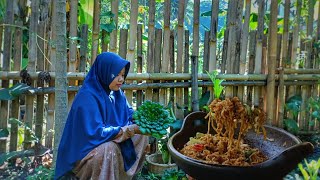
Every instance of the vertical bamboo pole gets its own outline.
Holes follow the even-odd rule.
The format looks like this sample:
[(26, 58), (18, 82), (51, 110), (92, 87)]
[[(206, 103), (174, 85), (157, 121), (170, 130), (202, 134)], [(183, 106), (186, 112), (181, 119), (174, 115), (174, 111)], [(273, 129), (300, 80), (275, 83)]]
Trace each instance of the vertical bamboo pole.
[[(262, 57), (262, 43), (264, 35), (264, 20), (265, 8), (264, 10), (265, 5), (264, 0), (259, 0), (258, 3), (259, 8), (258, 9), (258, 27), (257, 34), (256, 51), (255, 60), (254, 73), (257, 74), (261, 74), (262, 70), (261, 71)], [(253, 101), (254, 106), (259, 106), (261, 91), (261, 87), (257, 86), (255, 87), (254, 88), (254, 103)]]
[[(237, 32), (237, 8), (238, 4), (237, 0), (230, 0), (229, 3), (231, 3), (227, 6), (231, 8), (228, 9), (228, 14), (229, 20), (227, 25), (229, 30), (228, 41), (227, 57), (226, 66), (226, 72), (229, 73), (233, 73), (233, 66), (236, 62), (236, 42), (237, 36), (236, 38)], [(233, 87), (231, 86), (227, 86), (225, 89), (226, 98), (227, 97), (233, 97)]]
[[(13, 70), (16, 71), (20, 71), (22, 56), (22, 43), (23, 45), (22, 36), (22, 29), (20, 28), (15, 28), (14, 39), (14, 46), (13, 44), (14, 50), (14, 57), (13, 55), (14, 61), (14, 65)], [(11, 123), (10, 134), (10, 144), (9, 151), (16, 151), (17, 149), (18, 135), (18, 125), (15, 121)], [(19, 120), (20, 110), (19, 98), (18, 98), (12, 101), (12, 108), (10, 116), (10, 118), (15, 118)], [(22, 20), (18, 17), (16, 21), (16, 25), (18, 26), (22, 26), (23, 24)], [(14, 80), (12, 84), (15, 84), (19, 82), (18, 80)]]
[(56, 17), (54, 22), (56, 26), (56, 59), (55, 68), (56, 72), (55, 85), (55, 95), (56, 93), (55, 102), (55, 111), (56, 109), (54, 128), (55, 131), (54, 136), (54, 151), (53, 149), (54, 158), (53, 162), (56, 162), (57, 152), (60, 141), (62, 134), (62, 129), (64, 128), (67, 117), (68, 112), (68, 108), (67, 101), (68, 103), (67, 82), (67, 54), (66, 31), (66, 11), (65, 13), (66, 4), (65, 0), (56, 0), (54, 4), (56, 9)]
[[(311, 86), (307, 85), (303, 85), (302, 88), (302, 97), (300, 122), (298, 123), (302, 126), (298, 126), (304, 130), (308, 130), (309, 128), (309, 116), (310, 114), (306, 110), (308, 101), (311, 95)], [(308, 9), (307, 28), (307, 37), (312, 37), (313, 29), (314, 4), (313, 0), (309, 0), (311, 1), (308, 1)], [(306, 58), (305, 64), (305, 68), (312, 68), (312, 43), (314, 41), (308, 41), (306, 44), (307, 55)]]
[[(49, 148), (52, 148), (53, 144), (53, 133), (54, 129), (55, 109), (55, 95), (56, 94), (52, 93), (48, 95), (48, 107), (47, 114), (46, 131), (45, 146)], [(52, 42), (56, 42), (56, 26), (55, 22), (56, 14), (56, 9), (54, 5), (54, 1), (51, 1), (51, 9), (52, 7), (51, 16), (51, 36), (50, 38)], [(51, 63), (50, 63), (48, 68), (50, 72), (55, 72), (56, 54), (56, 44), (51, 44), (49, 47), (50, 59)], [(50, 81), (49, 85), (50, 87), (54, 87), (55, 83), (54, 81)]]
[[(4, 31), (4, 44), (6, 48), (3, 48), (3, 65), (2, 70), (5, 71), (10, 71), (10, 66), (12, 39), (12, 27), (8, 26), (5, 26)], [(1, 101), (1, 105), (0, 124), (0, 129), (7, 129), (8, 125), (9, 105), (9, 101)], [(8, 24), (13, 24), (14, 16), (13, 7), (13, 3), (11, 0), (7, 0), (6, 3), (6, 8), (5, 23)], [(6, 147), (7, 139), (1, 138), (0, 141), (0, 154), (5, 153), (7, 148)], [(2, 83), (2, 88), (8, 88), (9, 86), (9, 81), (7, 80), (3, 80)]]
[[(78, 21), (77, 23), (78, 17), (77, 18), (78, 12), (78, 0), (71, 0), (70, 3), (70, 22), (69, 24), (70, 26), (69, 30), (70, 28), (69, 37), (70, 35), (69, 42), (69, 62), (68, 71), (71, 72), (76, 72), (77, 66), (77, 40), (74, 39), (78, 36), (78, 30), (77, 32), (78, 26)], [(75, 93), (73, 92), (69, 92), (68, 95), (68, 109), (70, 109), (74, 98), (75, 97)], [(75, 80), (69, 80), (69, 85), (72, 86), (76, 85), (76, 84)]]
[[(267, 89), (267, 118), (267, 122), (272, 123), (272, 125), (277, 125), (277, 123), (274, 117), (274, 111), (273, 107), (275, 103), (274, 104), (275, 84), (275, 69), (276, 61), (277, 41), (277, 28), (269, 28), (268, 49), (268, 68)], [(277, 27), (277, 21), (278, 5), (277, 1), (272, 1), (271, 4), (271, 8), (270, 13), (271, 11), (270, 18), (270, 22), (269, 27)]]
[(284, 87), (284, 71), (282, 67), (281, 68), (279, 71), (279, 85), (278, 102), (278, 121), (277, 126), (281, 128), (283, 127), (284, 111), (284, 105), (285, 97), (284, 90), (285, 92)]
[(115, 29), (111, 32), (110, 37), (110, 52), (112, 52), (116, 53), (117, 51), (117, 40), (118, 24), (118, 18), (119, 4), (119, 0), (112, 0), (111, 3), (111, 11), (114, 15), (113, 19), (115, 23)]
[(108, 42), (104, 40), (109, 36), (109, 34), (106, 30), (102, 29), (101, 32), (102, 30), (101, 34), (102, 32), (101, 48), (102, 52), (107, 52), (108, 50)]
[[(83, 24), (81, 27), (80, 36), (82, 40), (80, 43), (80, 55), (79, 68), (79, 72), (86, 72), (87, 55), (88, 50), (87, 45), (88, 47), (88, 26), (87, 24)], [(82, 84), (82, 81), (79, 81), (78, 85)]]
[[(280, 92), (280, 90), (284, 90), (284, 87), (280, 87), (280, 81), (279, 79), (279, 83), (276, 87), (275, 85), (274, 103), (275, 101), (274, 107), (273, 105), (275, 115), (274, 115), (277, 126), (279, 126), (279, 116), (280, 101), (281, 103), (280, 98), (283, 98), (278, 96), (281, 94), (284, 95), (284, 92)], [(277, 69), (280, 69), (281, 63), (281, 51), (283, 47), (282, 46), (282, 34), (278, 33), (277, 36), (277, 40), (276, 57), (276, 63), (275, 68)], [(279, 70), (279, 74), (280, 74), (280, 70)]]
[[(126, 58), (127, 56), (127, 60), (129, 60), (131, 65), (129, 72), (131, 73), (134, 72), (135, 64), (135, 50), (137, 34), (137, 26), (138, 8), (138, 0), (131, 0), (130, 19), (130, 25), (129, 34), (130, 32), (129, 39), (129, 44), (127, 53)], [(132, 90), (126, 90), (126, 96), (129, 103), (130, 104), (132, 104)], [(129, 82), (127, 83), (133, 83), (131, 82), (127, 81)]]
[[(35, 72), (36, 70), (37, 54), (37, 31), (39, 15), (39, 1), (37, 0), (31, 2), (31, 16), (30, 20), (29, 37), (29, 45), (28, 60), (29, 58), (28, 66), (27, 68), (28, 72)], [(31, 129), (33, 128), (34, 112), (34, 105), (33, 100), (34, 102), (34, 96), (28, 95), (26, 95), (26, 126), (30, 128)], [(25, 139), (24, 148), (27, 149), (31, 147), (31, 134), (30, 130), (25, 129)], [(31, 86), (34, 86), (34, 82), (32, 82)]]
[[(184, 56), (185, 54), (184, 62), (185, 60), (184, 65), (184, 73), (189, 73), (189, 63), (190, 65), (189, 60), (189, 30), (185, 30), (185, 46), (184, 44), (185, 48), (184, 47), (185, 51)], [(185, 110), (184, 115), (185, 117), (188, 113), (189, 101), (189, 88), (184, 88), (184, 98)], [(184, 82), (188, 82), (186, 79)]]
[(128, 29), (120, 29), (120, 33), (119, 48), (119, 52), (118, 52), (121, 57), (124, 58), (126, 57), (127, 52), (128, 36)]
[[(170, 12), (171, 6), (171, 0), (165, 0), (164, 3), (164, 12), (163, 16), (164, 18), (163, 37), (163, 45), (162, 54), (161, 71), (162, 73), (166, 73), (169, 72), (169, 64), (170, 56), (169, 52), (170, 44), (170, 16), (171, 10)], [(160, 89), (160, 97), (159, 102), (162, 104), (167, 104), (167, 89)]]
[[(161, 67), (161, 52), (160, 50), (156, 50), (154, 54), (154, 73), (160, 73)], [(156, 29), (155, 34), (155, 47), (162, 49), (162, 29)], [(159, 102), (159, 89), (153, 89), (153, 96), (152, 100), (156, 102)], [(153, 81), (156, 83), (161, 82), (159, 81)]]
[[(219, 5), (219, 0), (212, 0), (212, 5), (210, 29), (209, 40), (209, 45), (208, 72), (212, 73), (211, 72), (217, 69), (217, 37), (218, 23)], [(210, 97), (207, 103), (208, 104), (212, 103), (211, 102), (214, 98), (213, 88), (209, 86), (208, 90), (210, 91)]]
[[(182, 73), (183, 71), (183, 60), (184, 54), (183, 56), (184, 51), (183, 48), (184, 48), (183, 44), (184, 38), (184, 26), (185, 2), (184, 0), (180, 0), (179, 2), (178, 13), (178, 18), (177, 37), (177, 55), (176, 64), (177, 62), (176, 71), (178, 73)], [(185, 106), (184, 105), (184, 102), (183, 97), (184, 99), (183, 93), (183, 89), (181, 88), (176, 88), (176, 103), (181, 107)], [(178, 119), (182, 119), (184, 118), (184, 114), (183, 109), (176, 108), (175, 110), (176, 116)]]
[(285, 61), (286, 62), (287, 62), (288, 48), (287, 49), (288, 43), (288, 36), (289, 26), (290, 8), (290, 0), (285, 0), (284, 18), (284, 26), (283, 30), (282, 47), (282, 56), (280, 64), (283, 67), (288, 67), (286, 66), (288, 65), (284, 66)]
[[(300, 24), (301, 12), (302, 4), (302, 0), (297, 0), (296, 3), (296, 8), (295, 21), (293, 29), (292, 49), (291, 54), (291, 62), (290, 67), (293, 68), (298, 68), (297, 64), (297, 60), (299, 43), (298, 44), (299, 38)], [(294, 96), (295, 92), (295, 86), (289, 86), (288, 94), (287, 98)]]
[[(247, 55), (248, 40), (249, 32), (249, 27), (251, 8), (251, 0), (246, 0), (245, 3), (245, 13), (244, 22), (242, 26), (241, 37), (240, 56), (240, 64), (239, 73), (241, 74), (245, 74), (246, 67), (247, 61), (246, 59)], [(238, 96), (241, 102), (245, 102), (244, 94), (244, 86), (239, 86), (238, 89)]]
[(191, 105), (193, 113), (194, 111), (199, 111), (199, 106), (198, 89), (198, 63), (197, 56), (192, 55), (191, 58), (191, 64), (192, 82), (192, 91), (191, 95), (192, 99), (192, 103)]
[[(48, 4), (46, 3), (41, 3), (40, 6), (40, 18), (37, 30), (38, 36), (42, 37), (41, 38), (37, 37), (37, 44), (38, 48), (37, 53), (37, 63), (36, 70), (41, 72), (45, 70), (45, 64), (44, 60), (45, 56), (45, 44), (43, 40), (44, 39), (46, 39), (46, 31), (45, 33), (46, 25), (46, 18), (48, 17), (48, 13), (47, 8), (48, 10)], [(44, 96), (43, 94), (41, 95), (37, 95), (36, 97), (37, 101), (36, 106), (36, 111), (35, 130), (35, 134), (38, 138), (38, 139), (42, 141), (43, 130), (44, 114)], [(44, 80), (38, 78), (37, 85), (37, 87), (44, 87)]]
[[(205, 73), (210, 72), (209, 69), (209, 57), (210, 53), (209, 44), (209, 39), (210, 31), (205, 31), (204, 40), (204, 47), (203, 62), (202, 73), (207, 74)], [(211, 93), (212, 89), (210, 86), (209, 88), (205, 87), (202, 87), (202, 96), (206, 93), (208, 89), (209, 89)], [(211, 102), (210, 98), (208, 101), (208, 102), (210, 101)], [(211, 91), (210, 89), (211, 88)]]
[[(142, 73), (142, 63), (143, 57), (142, 37), (142, 24), (138, 24), (137, 35), (137, 73)], [(143, 94), (142, 90), (137, 90), (136, 93), (137, 93), (136, 102), (136, 107), (138, 107), (142, 104), (143, 98)], [(140, 83), (143, 81), (139, 81), (136, 83)]]
[[(155, 0), (150, 0), (149, 3), (149, 14), (148, 33), (148, 38), (147, 63), (147, 72), (150, 73), (154, 72), (154, 66), (155, 42)], [(153, 90), (151, 89), (146, 89), (146, 98), (147, 100), (151, 100), (153, 95)], [(147, 81), (147, 83), (151, 83), (153, 81)]]
[[(249, 32), (249, 57), (248, 70), (248, 74), (253, 74), (254, 72), (255, 61), (256, 43), (256, 36), (257, 32), (256, 30)], [(248, 86), (247, 89), (247, 104), (251, 107), (253, 103), (253, 86)]]
[[(200, 7), (200, 0), (195, 0), (194, 3), (194, 13), (193, 30), (193, 42), (192, 55), (195, 56), (199, 56), (199, 23), (200, 17), (199, 19)], [(198, 61), (198, 58), (194, 58), (197, 59)]]
[(100, 13), (101, 9), (100, 4), (101, 0), (94, 0), (94, 4), (93, 19), (92, 37), (92, 42), (91, 59), (91, 64), (93, 64), (98, 53), (99, 41), (100, 23)]
[[(174, 39), (174, 32), (172, 29), (170, 32), (170, 46), (169, 50), (170, 54), (169, 67), (169, 73), (174, 73), (176, 67), (175, 66), (175, 56)], [(170, 88), (169, 91), (169, 103), (170, 101), (173, 105), (176, 104), (175, 93), (175, 88)], [(169, 81), (168, 82), (172, 83), (175, 81)]]

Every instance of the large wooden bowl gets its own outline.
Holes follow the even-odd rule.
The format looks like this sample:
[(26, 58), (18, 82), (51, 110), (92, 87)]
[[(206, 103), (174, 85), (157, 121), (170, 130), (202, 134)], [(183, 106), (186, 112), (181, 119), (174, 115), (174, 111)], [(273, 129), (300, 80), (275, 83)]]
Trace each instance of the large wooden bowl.
[(264, 140), (262, 135), (258, 135), (253, 131), (249, 131), (244, 140), (248, 144), (252, 147), (256, 147), (266, 155), (269, 160), (253, 166), (242, 167), (238, 166), (214, 165), (205, 163), (191, 158), (184, 155), (179, 152), (188, 141), (190, 137), (194, 137), (197, 132), (207, 133), (207, 120), (205, 119), (206, 113), (202, 112), (194, 112), (185, 117), (182, 129), (171, 137), (168, 142), (168, 148), (173, 160), (181, 169), (189, 175), (198, 180), (217, 179), (229, 180), (234, 179), (259, 179), (257, 180), (266, 179), (271, 180), (281, 179), (292, 170), (309, 154), (313, 153), (313, 145), (308, 142), (302, 142), (295, 136), (282, 129), (270, 126), (265, 126), (267, 133), (267, 137), (274, 140), (272, 141), (268, 140)]

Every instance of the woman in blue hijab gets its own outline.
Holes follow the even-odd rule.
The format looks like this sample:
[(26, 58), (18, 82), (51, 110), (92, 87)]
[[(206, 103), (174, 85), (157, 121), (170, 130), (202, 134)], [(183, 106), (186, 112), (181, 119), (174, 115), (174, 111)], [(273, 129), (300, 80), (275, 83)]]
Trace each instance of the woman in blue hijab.
[(74, 100), (67, 119), (62, 137), (59, 145), (55, 173), (55, 179), (59, 179), (70, 173), (74, 173), (79, 179), (101, 179), (108, 180), (131, 179), (135, 173), (139, 172), (144, 160), (144, 153), (148, 142), (147, 137), (140, 134), (139, 127), (132, 122), (132, 118), (133, 110), (128, 103), (124, 93), (120, 88), (127, 75), (130, 67), (130, 63), (114, 53), (107, 52), (98, 55), (87, 76), (82, 87), (79, 91)]

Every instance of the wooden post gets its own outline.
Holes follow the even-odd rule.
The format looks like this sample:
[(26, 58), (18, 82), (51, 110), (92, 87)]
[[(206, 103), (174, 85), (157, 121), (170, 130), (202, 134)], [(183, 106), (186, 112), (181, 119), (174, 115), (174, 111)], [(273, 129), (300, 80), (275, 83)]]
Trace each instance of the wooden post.
[(112, 0), (111, 3), (111, 11), (114, 15), (113, 19), (115, 23), (115, 28), (110, 34), (110, 52), (112, 52), (116, 53), (117, 51), (117, 41), (118, 25), (118, 20), (119, 4), (119, 0)]
[[(155, 51), (154, 58), (154, 73), (160, 73), (161, 69), (161, 51), (159, 50), (157, 51)], [(155, 34), (155, 47), (159, 47), (157, 48), (162, 49), (162, 29), (156, 29)], [(153, 89), (153, 95), (152, 100), (156, 102), (159, 102), (159, 89)], [(159, 83), (161, 81), (152, 81), (155, 83)]]
[[(150, 73), (154, 72), (154, 66), (155, 42), (155, 0), (150, 0), (149, 5), (149, 14), (148, 33), (148, 37), (147, 56), (147, 72)], [(153, 90), (151, 89), (147, 89), (146, 92), (146, 99), (148, 100), (152, 100), (153, 92)], [(151, 83), (153, 81), (147, 81), (147, 83)]]
[[(248, 74), (252, 74), (254, 73), (255, 59), (256, 37), (257, 31), (254, 30), (249, 33), (249, 57), (248, 70)], [(247, 99), (246, 103), (251, 107), (253, 103), (253, 88), (252, 86), (248, 86), (247, 89)]]
[[(142, 73), (142, 63), (143, 59), (142, 44), (142, 24), (139, 24), (137, 28), (138, 28), (137, 31), (137, 73)], [(138, 107), (142, 104), (143, 98), (143, 94), (142, 90), (137, 90), (136, 93), (137, 93), (136, 102), (136, 107)], [(142, 83), (141, 79), (140, 81), (137, 81), (137, 83)]]
[(192, 82), (192, 95), (191, 93), (192, 101), (191, 105), (192, 107), (192, 111), (199, 111), (199, 106), (198, 89), (198, 58), (199, 57), (191, 55), (191, 64)]
[(100, 4), (101, 0), (94, 0), (93, 20), (92, 37), (92, 42), (91, 59), (91, 65), (93, 64), (98, 53), (99, 45), (99, 41), (100, 23), (100, 13), (101, 9)]
[[(177, 37), (177, 51), (176, 68), (176, 72), (178, 73), (182, 73), (183, 71), (184, 45), (183, 46), (184, 36), (184, 22), (185, 2), (184, 0), (180, 0), (179, 2), (178, 13), (178, 18)], [(176, 88), (176, 95), (175, 100), (176, 98), (176, 104), (180, 106), (180, 107), (184, 107), (184, 102), (183, 97), (184, 99), (183, 93), (183, 89), (181, 88)], [(176, 106), (175, 112), (176, 118), (180, 119), (184, 119), (184, 114), (183, 109), (180, 108), (180, 109)]]
[[(189, 73), (189, 63), (190, 65), (189, 60), (189, 30), (185, 30), (185, 45), (183, 46), (185, 46), (184, 50), (185, 48), (184, 68), (184, 73)], [(185, 117), (188, 113), (189, 101), (189, 88), (184, 88), (184, 100), (185, 108), (184, 115)], [(188, 82), (188, 80), (183, 81), (186, 82)]]

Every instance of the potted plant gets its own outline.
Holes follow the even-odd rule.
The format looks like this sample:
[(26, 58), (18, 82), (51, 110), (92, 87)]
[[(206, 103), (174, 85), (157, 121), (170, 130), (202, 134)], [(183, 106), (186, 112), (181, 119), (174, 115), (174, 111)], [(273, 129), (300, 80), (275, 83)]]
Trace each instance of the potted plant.
[(176, 129), (181, 123), (176, 119), (172, 109), (171, 104), (166, 107), (156, 102), (149, 101), (145, 101), (135, 112), (133, 116), (136, 124), (140, 127), (140, 131), (144, 134), (148, 134), (155, 138), (156, 138), (156, 142), (158, 146), (157, 150), (153, 154), (147, 155), (146, 159), (148, 171), (155, 174), (161, 175), (167, 169), (172, 169), (179, 170), (176, 164), (171, 162), (171, 158), (167, 147), (167, 143), (170, 136), (169, 129)]

